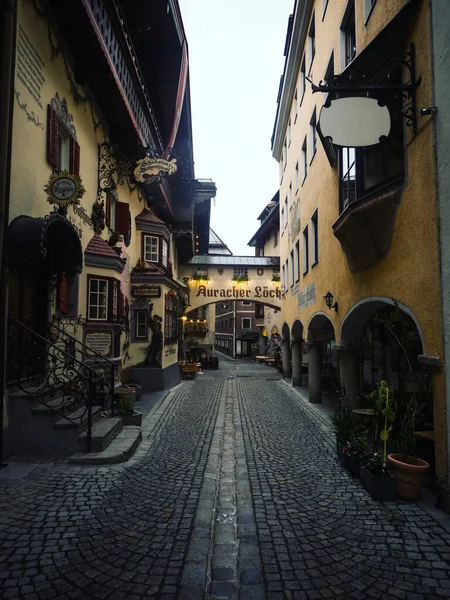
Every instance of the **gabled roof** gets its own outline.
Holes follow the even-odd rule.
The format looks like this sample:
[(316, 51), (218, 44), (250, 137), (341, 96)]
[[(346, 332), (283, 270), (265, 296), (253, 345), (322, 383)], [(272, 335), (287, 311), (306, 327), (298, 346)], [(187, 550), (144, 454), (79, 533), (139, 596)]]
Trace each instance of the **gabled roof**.
[(85, 250), (85, 254), (90, 254), (100, 256), (104, 256), (114, 258), (120, 258), (118, 254), (105, 240), (95, 233), (89, 242)]
[(144, 208), (135, 218), (136, 220), (152, 222), (159, 223), (165, 225), (165, 223), (150, 211), (146, 208)]
[(232, 256), (233, 253), (231, 251), (228, 247), (214, 231), (210, 227), (209, 234), (209, 238), (208, 255), (221, 255)]

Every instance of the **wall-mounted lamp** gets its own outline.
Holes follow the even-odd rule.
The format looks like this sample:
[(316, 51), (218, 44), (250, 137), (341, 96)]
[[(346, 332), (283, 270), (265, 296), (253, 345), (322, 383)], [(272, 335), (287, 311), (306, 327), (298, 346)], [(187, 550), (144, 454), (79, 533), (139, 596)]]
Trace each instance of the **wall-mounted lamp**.
[(437, 114), (437, 107), (433, 106), (432, 107), (422, 108), (420, 110), (420, 114), (422, 117), (427, 116), (433, 116)]
[(329, 291), (324, 295), (323, 296), (325, 299), (327, 307), (330, 309), (334, 308), (337, 313), (338, 309), (338, 302), (333, 303), (334, 298), (333, 294)]

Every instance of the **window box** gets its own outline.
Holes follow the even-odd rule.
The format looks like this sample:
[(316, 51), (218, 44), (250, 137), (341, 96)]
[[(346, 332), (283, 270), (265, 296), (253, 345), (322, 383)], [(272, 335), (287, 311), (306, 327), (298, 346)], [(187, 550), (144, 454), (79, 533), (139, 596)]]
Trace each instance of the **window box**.
[(232, 277), (232, 281), (241, 282), (247, 282), (249, 278), (248, 279), (248, 275), (235, 275)]

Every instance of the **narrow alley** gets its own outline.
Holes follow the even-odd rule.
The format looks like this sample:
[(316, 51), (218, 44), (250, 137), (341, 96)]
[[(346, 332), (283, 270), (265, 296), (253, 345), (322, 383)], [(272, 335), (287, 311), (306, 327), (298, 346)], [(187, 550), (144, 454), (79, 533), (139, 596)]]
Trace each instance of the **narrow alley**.
[(355, 598), (405, 598), (409, 600), (450, 597), (450, 519), (438, 511), (408, 502), (376, 503), (339, 464), (325, 409), (309, 404), (271, 368), (251, 362), (222, 360), (218, 371), (205, 372), (193, 381), (184, 381), (161, 400), (143, 421), (143, 441), (134, 457), (120, 466), (74, 467), (65, 462), (33, 462), (9, 460), (9, 465), (0, 471), (0, 597), (27, 599), (102, 599), (181, 598), (192, 600), (206, 598), (274, 599)]

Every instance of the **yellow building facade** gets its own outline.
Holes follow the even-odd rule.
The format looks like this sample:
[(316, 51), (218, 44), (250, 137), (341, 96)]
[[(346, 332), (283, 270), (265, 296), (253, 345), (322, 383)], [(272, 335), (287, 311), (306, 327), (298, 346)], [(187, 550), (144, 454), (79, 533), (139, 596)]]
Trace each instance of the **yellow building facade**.
[[(180, 381), (179, 362), (182, 336), (182, 322), (188, 290), (178, 273), (179, 259), (186, 260), (208, 244), (210, 199), (215, 193), (214, 182), (194, 180), (193, 168), (187, 47), (177, 1), (165, 3), (162, 13), (156, 4), (140, 16), (159, 23), (163, 35), (147, 44), (144, 39), (127, 46), (127, 25), (141, 18), (135, 7), (125, 3), (119, 16), (101, 1), (62, 8), (57, 3), (17, 2), (9, 207), (7, 307), (8, 317), (6, 351), (10, 360), (6, 367), (7, 393), (16, 379), (37, 376), (51, 387), (70, 378), (68, 372), (49, 373), (47, 356), (53, 352), (55, 362), (65, 356), (65, 362), (84, 363), (95, 380), (95, 369), (110, 368), (115, 382), (106, 381), (111, 403), (115, 386), (133, 379), (148, 390), (171, 387)], [(4, 424), (12, 451), (19, 451), (20, 419), (14, 417), (14, 405), (7, 400)], [(168, 44), (178, 44), (179, 63), (167, 54), (173, 73), (162, 58), (155, 59), (156, 43), (162, 57)], [(158, 69), (162, 70), (167, 83), (163, 97), (156, 97)], [(45, 350), (44, 339), (53, 344)]]
[[(440, 297), (434, 143), (431, 113), (422, 117), (420, 109), (433, 106), (429, 2), (317, 0), (297, 3), (286, 41), (286, 59), (273, 138), (273, 156), (280, 164), (280, 251), (284, 302), (282, 306), (285, 374), (293, 374), (295, 384), (301, 378), (302, 342), (308, 340), (309, 384), (310, 401), (321, 401), (324, 372), (331, 372), (335, 382), (345, 387), (356, 406), (360, 391), (370, 392), (382, 378), (391, 378), (395, 390), (397, 373), (394, 357), (387, 357), (375, 317), (398, 311), (408, 320), (417, 349), (418, 363), (430, 369), (433, 386), (433, 397), (428, 426), (428, 440), (434, 440), (437, 478), (447, 477), (447, 440)], [(320, 127), (320, 114), (325, 101), (336, 99), (332, 91), (313, 93), (312, 84), (336, 85), (335, 75), (342, 74), (349, 87), (371, 82), (404, 84), (411, 80), (411, 58), (415, 61), (416, 93), (413, 105), (390, 92), (385, 101), (391, 114), (391, 129), (386, 141), (367, 149), (338, 148), (324, 137)], [(401, 114), (402, 109), (406, 116), (414, 114), (416, 126)], [(369, 349), (375, 357), (368, 358)], [(366, 80), (359, 79), (364, 71)]]

